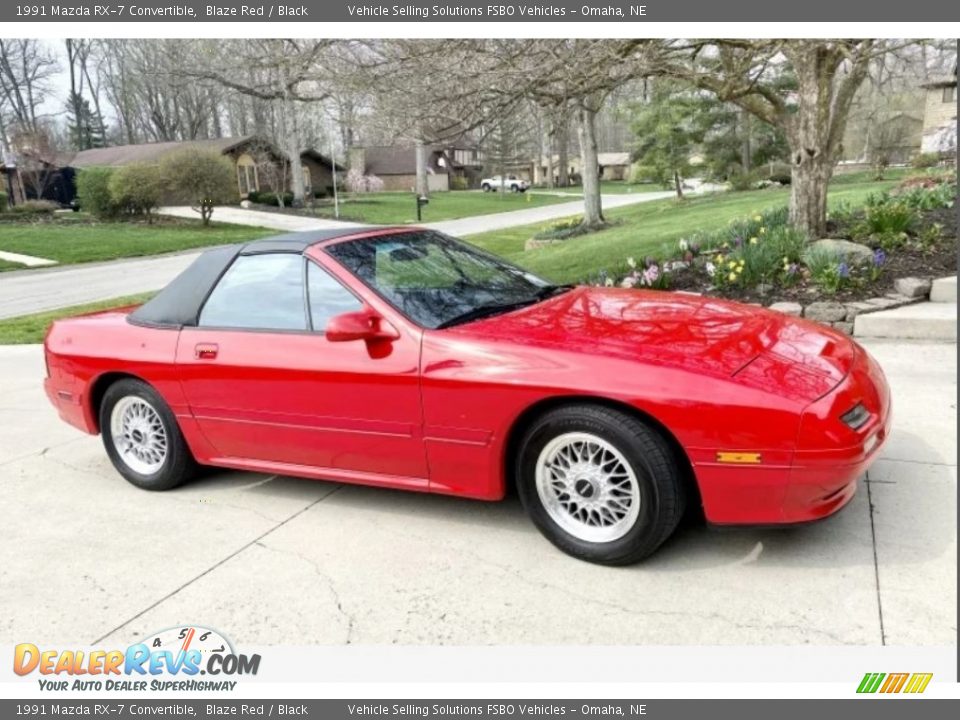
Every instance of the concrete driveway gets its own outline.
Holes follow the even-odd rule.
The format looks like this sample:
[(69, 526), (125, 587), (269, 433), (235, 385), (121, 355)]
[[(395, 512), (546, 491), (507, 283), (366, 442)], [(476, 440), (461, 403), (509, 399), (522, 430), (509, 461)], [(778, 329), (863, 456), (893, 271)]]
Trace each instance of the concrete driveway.
[(6, 540), (0, 547), (0, 644), (29, 641), (59, 646), (81, 643), (122, 644), (154, 630), (188, 622), (223, 628), (241, 645), (374, 643), (429, 644), (885, 644), (952, 645), (956, 637), (956, 346), (874, 342), (868, 346), (885, 368), (893, 388), (896, 421), (890, 441), (851, 505), (829, 521), (791, 530), (709, 530), (696, 525), (684, 527), (648, 563), (614, 570), (573, 560), (553, 548), (536, 532), (515, 500), (495, 504), (236, 472), (213, 472), (177, 490), (155, 494), (134, 489), (113, 471), (97, 438), (85, 436), (58, 421), (41, 391), (42, 357), (38, 346), (0, 347), (0, 496)]

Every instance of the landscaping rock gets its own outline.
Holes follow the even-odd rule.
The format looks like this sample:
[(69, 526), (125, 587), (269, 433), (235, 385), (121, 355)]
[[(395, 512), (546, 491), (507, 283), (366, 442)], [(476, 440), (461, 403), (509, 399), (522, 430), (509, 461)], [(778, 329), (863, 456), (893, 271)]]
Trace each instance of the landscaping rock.
[(865, 301), (867, 304), (872, 305), (874, 310), (890, 309), (899, 305), (897, 301), (887, 297), (878, 297), (874, 298), (870, 298)]
[(244, 209), (248, 209), (252, 208), (253, 204), (250, 200), (246, 199), (245, 199), (240, 202), (240, 207)]
[(868, 262), (872, 261), (873, 255), (873, 250), (868, 246), (842, 239), (821, 239), (810, 244), (804, 254), (805, 258), (812, 252), (826, 250), (841, 258), (845, 258), (849, 261), (858, 262)]
[(851, 302), (844, 305), (847, 311), (847, 314), (845, 320), (852, 323), (856, 316), (862, 313), (866, 313), (876, 311), (878, 308), (874, 305), (864, 302)]
[(895, 282), (895, 287), (898, 293), (909, 298), (923, 298), (930, 294), (932, 284), (932, 280), (912, 277), (899, 278)]
[(854, 324), (851, 322), (833, 322), (833, 328), (842, 332), (849, 335), (853, 335)]
[(820, 301), (809, 304), (805, 309), (803, 316), (808, 319), (819, 322), (826, 323), (831, 323), (845, 320), (847, 312), (846, 308), (838, 302), (828, 301)]
[(778, 302), (770, 305), (769, 309), (793, 316), (798, 317), (802, 316), (803, 308), (801, 304), (793, 302)]
[(757, 286), (757, 293), (762, 297), (768, 295), (772, 291), (773, 287), (771, 284), (762, 283)]

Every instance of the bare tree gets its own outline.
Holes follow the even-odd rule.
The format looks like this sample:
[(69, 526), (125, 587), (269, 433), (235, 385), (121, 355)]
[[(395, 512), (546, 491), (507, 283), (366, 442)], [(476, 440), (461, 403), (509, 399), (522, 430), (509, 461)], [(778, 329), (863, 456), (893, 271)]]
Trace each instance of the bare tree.
[(735, 104), (762, 120), (784, 130), (791, 150), (792, 179), (790, 205), (790, 222), (814, 236), (821, 236), (825, 232), (827, 188), (842, 147), (842, 141), (854, 96), (866, 77), (872, 61), (903, 44), (885, 40), (817, 39), (813, 40), (712, 40), (666, 43), (674, 52), (673, 57), (663, 57), (659, 72), (687, 80), (699, 87), (715, 93), (719, 99)]
[(38, 131), (42, 120), (39, 110), (50, 93), (50, 81), (59, 68), (53, 54), (38, 39), (0, 39), (0, 111), (10, 114), (4, 126), (32, 133)]

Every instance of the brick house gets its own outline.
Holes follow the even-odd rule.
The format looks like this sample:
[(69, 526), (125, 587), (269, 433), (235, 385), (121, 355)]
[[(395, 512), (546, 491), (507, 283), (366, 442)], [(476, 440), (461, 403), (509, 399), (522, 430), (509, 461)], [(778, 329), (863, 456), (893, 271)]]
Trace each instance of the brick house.
[[(416, 185), (416, 149), (412, 146), (354, 146), (349, 149), (349, 168), (360, 168), (364, 175), (374, 175), (382, 180), (386, 191), (413, 191)], [(451, 178), (461, 178), (466, 187), (478, 187), (482, 167), (481, 156), (475, 148), (427, 146), (427, 169), (428, 187), (431, 192), (451, 190)]]
[[(250, 192), (277, 189), (290, 190), (289, 164), (285, 153), (268, 141), (255, 135), (236, 138), (225, 138), (149, 143), (90, 149), (58, 156), (56, 161), (59, 176), (72, 178), (75, 171), (90, 167), (118, 167), (142, 163), (149, 164), (158, 163), (171, 154), (188, 150), (198, 152), (217, 152), (228, 158), (235, 168), (238, 198), (245, 198)], [(329, 158), (314, 150), (307, 150), (301, 153), (301, 158), (306, 194), (332, 193), (332, 176), (334, 164)], [(64, 204), (71, 202), (75, 197), (75, 185), (71, 182), (51, 184), (51, 192), (44, 191), (42, 197)], [(19, 171), (21, 176), (20, 187), (26, 191), (26, 197), (31, 197), (30, 184), (21, 178), (25, 171), (22, 166)]]
[(920, 150), (925, 153), (938, 153), (955, 162), (957, 151), (957, 69), (955, 65), (952, 75), (926, 83), (922, 86), (926, 91), (923, 124), (923, 135)]

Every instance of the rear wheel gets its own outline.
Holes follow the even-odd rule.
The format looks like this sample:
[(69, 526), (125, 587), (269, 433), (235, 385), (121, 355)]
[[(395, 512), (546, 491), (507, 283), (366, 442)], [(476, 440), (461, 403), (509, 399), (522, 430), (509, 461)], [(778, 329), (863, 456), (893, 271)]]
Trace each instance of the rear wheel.
[(481, 187), (484, 193), (485, 192), (490, 192), (492, 188), (490, 184), (484, 183)]
[(157, 392), (146, 383), (133, 379), (125, 379), (116, 382), (107, 389), (100, 407), (100, 425), (104, 446), (113, 465), (124, 478), (139, 488), (158, 491), (173, 488), (191, 477), (196, 469), (196, 464), (183, 438), (172, 412)]
[(574, 557), (601, 564), (620, 565), (635, 563), (653, 553), (673, 532), (682, 516), (685, 503), (681, 475), (675, 455), (660, 433), (630, 414), (603, 407), (579, 405), (559, 408), (540, 416), (525, 433), (517, 460), (518, 491), (524, 506), (534, 523), (555, 546)]

